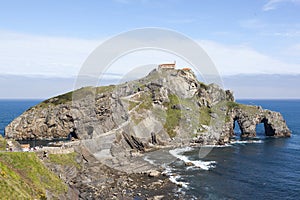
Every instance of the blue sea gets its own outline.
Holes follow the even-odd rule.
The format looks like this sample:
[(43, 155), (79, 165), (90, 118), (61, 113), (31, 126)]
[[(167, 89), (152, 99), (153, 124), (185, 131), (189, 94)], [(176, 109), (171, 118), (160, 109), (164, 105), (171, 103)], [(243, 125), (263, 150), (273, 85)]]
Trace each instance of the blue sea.
[[(248, 104), (259, 105), (264, 108), (276, 111), (281, 112), (292, 132), (292, 138), (279, 138), (265, 137), (263, 125), (257, 125), (257, 139), (245, 141), (239, 139), (240, 130), (237, 125), (235, 130), (238, 141), (225, 147), (217, 146), (213, 148), (207, 147), (211, 151), (205, 158), (199, 158), (199, 152), (206, 148), (180, 148), (167, 151), (163, 150), (159, 153), (153, 153), (146, 156), (145, 160), (155, 164), (169, 163), (167, 167), (168, 174), (171, 175), (171, 180), (183, 186), (180, 192), (186, 194), (189, 199), (239, 199), (243, 200), (252, 199), (270, 199), (274, 200), (291, 199), (300, 199), (300, 100), (240, 100), (237, 102)], [(179, 159), (171, 160), (167, 153), (174, 155)], [(186, 166), (184, 162), (190, 162), (199, 167), (190, 166)]]
[[(199, 168), (187, 166), (179, 160), (174, 161), (167, 166), (174, 182), (181, 182), (183, 186), (179, 192), (184, 193), (191, 199), (278, 199), (300, 199), (300, 100), (240, 100), (237, 102), (248, 104), (259, 105), (267, 109), (281, 112), (292, 132), (292, 138), (275, 138), (265, 137), (263, 131), (263, 126), (256, 127), (258, 132), (257, 137), (254, 141), (240, 141), (224, 147), (219, 147), (213, 148), (207, 156), (203, 158), (199, 159), (199, 148), (174, 149), (172, 153), (184, 159), (189, 160), (198, 165)], [(16, 117), (32, 106), (40, 102), (42, 100), (0, 100), (0, 133), (3, 134), (5, 126)], [(238, 127), (235, 132), (239, 135)], [(146, 159), (151, 160), (151, 156)]]
[(33, 106), (41, 102), (43, 100), (0, 100), (0, 134), (3, 135), (4, 135), (4, 129), (12, 120), (20, 115), (28, 109)]

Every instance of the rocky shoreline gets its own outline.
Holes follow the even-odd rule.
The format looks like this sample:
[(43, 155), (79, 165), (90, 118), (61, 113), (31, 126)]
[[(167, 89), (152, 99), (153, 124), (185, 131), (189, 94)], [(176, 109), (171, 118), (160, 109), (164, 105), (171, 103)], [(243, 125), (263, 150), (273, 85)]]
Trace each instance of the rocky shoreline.
[(124, 199), (128, 198), (145, 199), (150, 198), (179, 199), (184, 197), (176, 193), (178, 186), (170, 182), (166, 176), (149, 177), (149, 170), (161, 170), (142, 159), (141, 154), (162, 148), (171, 147), (211, 145), (227, 145), (235, 135), (234, 128), (236, 121), (241, 130), (241, 138), (252, 138), (256, 136), (256, 124), (264, 123), (266, 136), (283, 137), (290, 137), (291, 133), (283, 117), (280, 113), (264, 109), (258, 106), (246, 105), (235, 103), (232, 91), (223, 89), (219, 86), (213, 83), (207, 85), (197, 80), (196, 75), (190, 70), (173, 68), (169, 69), (157, 68), (150, 72), (146, 77), (118, 85), (114, 85), (99, 87), (85, 87), (47, 100), (29, 109), (10, 123), (5, 129), (5, 137), (9, 139), (22, 140), (49, 140), (61, 138), (70, 138), (80, 141), (80, 145), (72, 147), (79, 156), (77, 162), (81, 166), (80, 170), (73, 167), (65, 169), (59, 165), (54, 165), (48, 162), (46, 158), (41, 155), (46, 165), (60, 176), (70, 187), (69, 196), (78, 196), (82, 199)]
[[(172, 183), (169, 179), (168, 174), (162, 172), (165, 170), (162, 168), (158, 168), (145, 161), (144, 162), (148, 167), (149, 170), (142, 172), (132, 173), (128, 173), (111, 168), (100, 162), (83, 146), (79, 145), (72, 145), (77, 155), (75, 160), (80, 166), (67, 166), (51, 162), (47, 154), (50, 154), (50, 152), (41, 151), (37, 152), (39, 157), (47, 167), (61, 178), (69, 187), (68, 192), (64, 198), (69, 199), (129, 199), (146, 199), (150, 200), (169, 199), (185, 199), (188, 197), (179, 191), (182, 186)], [(139, 164), (132, 161), (131, 165), (126, 167), (138, 166)]]
[[(62, 199), (133, 199), (149, 200), (170, 199), (188, 199), (193, 198), (181, 191), (183, 185), (172, 182), (168, 173), (165, 172), (165, 168), (159, 167), (153, 165), (145, 159), (141, 159), (146, 155), (144, 153), (134, 156), (130, 161), (130, 165), (124, 163), (131, 173), (114, 169), (104, 164), (94, 157), (84, 145), (79, 141), (67, 142), (63, 143), (63, 147), (45, 147), (36, 151), (35, 151), (41, 161), (65, 183), (68, 185), (68, 192), (60, 197)], [(74, 161), (77, 165), (68, 165), (53, 163), (49, 157), (50, 154), (56, 154), (60, 155), (64, 154), (68, 154), (75, 151), (76, 155)], [(204, 146), (197, 143), (191, 144), (188, 145), (178, 146), (178, 148), (189, 147), (197, 148)], [(141, 161), (146, 166), (147, 171), (136, 170), (139, 172), (134, 172), (137, 166), (141, 166)], [(154, 153), (160, 150), (169, 149), (171, 148), (164, 146), (159, 149), (145, 153)], [(47, 198), (52, 199), (51, 193), (46, 193)], [(187, 166), (191, 166), (194, 164), (184, 161)], [(227, 146), (225, 145), (216, 145), (219, 146)], [(176, 159), (174, 156), (174, 162)]]
[[(165, 168), (161, 166), (153, 165), (143, 157), (149, 153), (154, 153), (160, 150), (176, 149), (173, 147), (166, 147), (166, 146), (152, 150), (146, 153), (139, 154), (130, 159), (130, 164), (126, 163), (123, 163), (124, 167), (128, 168), (126, 171), (122, 170), (122, 171), (112, 168), (102, 163), (89, 152), (79, 141), (67, 142), (64, 145), (72, 148), (77, 154), (75, 161), (80, 165), (80, 168), (55, 164), (49, 161), (48, 156), (45, 156), (45, 151), (41, 151), (37, 153), (42, 161), (49, 169), (55, 173), (70, 187), (65, 197), (67, 199), (139, 199), (152, 200), (167, 199), (186, 199), (193, 198), (181, 191), (184, 186), (181, 182), (175, 183), (170, 180), (170, 174), (167, 173)], [(187, 145), (179, 145), (175, 148), (195, 148), (203, 147), (203, 144), (195, 143)], [(147, 170), (145, 171), (136, 168), (143, 163), (143, 168)], [(186, 166), (193, 166), (193, 163), (184, 161)], [(62, 152), (58, 146), (56, 152)], [(226, 147), (227, 143), (223, 145), (217, 145), (218, 147), (222, 146)], [(172, 161), (179, 160), (175, 156)], [(54, 153), (54, 151), (46, 153)]]

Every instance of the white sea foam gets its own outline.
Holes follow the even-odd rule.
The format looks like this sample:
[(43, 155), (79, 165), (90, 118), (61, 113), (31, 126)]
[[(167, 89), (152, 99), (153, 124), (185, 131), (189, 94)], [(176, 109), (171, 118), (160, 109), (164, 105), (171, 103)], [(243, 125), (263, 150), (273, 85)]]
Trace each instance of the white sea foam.
[(193, 161), (195, 160), (190, 160), (187, 156), (181, 155), (185, 152), (187, 152), (193, 150), (193, 148), (189, 147), (184, 147), (186, 148), (181, 148), (173, 149), (169, 151), (171, 155), (172, 155), (177, 158), (185, 162), (186, 163), (192, 163), (194, 167), (200, 168), (204, 170), (208, 170), (215, 167), (216, 162), (214, 161), (203, 161), (199, 160)]
[(179, 181), (177, 180), (181, 178), (181, 176), (177, 175), (171, 175), (169, 179), (171, 182), (186, 189), (188, 188), (189, 183), (181, 181)]
[(162, 172), (163, 174), (170, 175), (172, 174), (172, 168), (168, 166), (163, 166), (165, 170)]
[(190, 147), (184, 147), (182, 148), (178, 148), (169, 150), (169, 154), (170, 152), (173, 156), (178, 157), (174, 155), (180, 154), (194, 150), (194, 148)]
[(236, 141), (232, 141), (229, 143), (234, 144), (244, 144), (259, 143), (263, 143), (263, 141), (261, 140), (238, 140)]
[[(166, 176), (169, 176), (169, 180), (173, 183), (183, 188), (188, 189), (188, 187), (189, 183), (182, 181), (178, 181), (179, 178), (180, 180), (181, 176), (177, 174), (173, 174), (172, 170), (173, 172), (173, 169), (169, 166), (164, 166), (165, 170), (161, 173), (168, 175)], [(180, 189), (177, 191), (179, 192), (182, 190)]]
[(185, 169), (188, 170), (196, 170), (195, 166), (189, 166)]
[(219, 148), (230, 147), (233, 145), (229, 144), (225, 144), (223, 145), (205, 145), (201, 147), (215, 148)]
[[(190, 147), (187, 147), (183, 148), (178, 148), (167, 151), (169, 152), (169, 157), (167, 156), (162, 156), (165, 157), (170, 161), (173, 160), (174, 162), (174, 157), (186, 163), (192, 164), (192, 166), (187, 166), (186, 169), (189, 170), (194, 170), (198, 168), (200, 168), (204, 170), (208, 170), (215, 167), (215, 161), (211, 161), (191, 160), (186, 156), (182, 155), (186, 152), (188, 152), (194, 150), (194, 148)], [(174, 172), (175, 169), (171, 167), (168, 163), (164, 163), (158, 162), (160, 161), (154, 158), (158, 158), (152, 154), (144, 156), (144, 160), (154, 165), (159, 165), (163, 167), (165, 170), (161, 173), (168, 176), (170, 181), (180, 187), (178, 191), (179, 192), (183, 192), (182, 189), (188, 189), (189, 187), (189, 183), (183, 180), (179, 173), (178, 172)]]

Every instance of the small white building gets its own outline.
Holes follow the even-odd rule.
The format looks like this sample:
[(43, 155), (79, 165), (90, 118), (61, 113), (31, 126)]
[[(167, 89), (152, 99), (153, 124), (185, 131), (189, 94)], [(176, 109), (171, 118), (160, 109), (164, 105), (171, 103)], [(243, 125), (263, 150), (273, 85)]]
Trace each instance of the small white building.
[(176, 63), (175, 61), (174, 63), (169, 63), (161, 64), (157, 67), (160, 69), (175, 69)]

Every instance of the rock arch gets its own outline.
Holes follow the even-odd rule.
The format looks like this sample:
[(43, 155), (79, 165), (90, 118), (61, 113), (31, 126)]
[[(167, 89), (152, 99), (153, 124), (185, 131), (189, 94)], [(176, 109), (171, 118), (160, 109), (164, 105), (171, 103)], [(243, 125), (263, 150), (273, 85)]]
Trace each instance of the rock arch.
[(233, 108), (229, 114), (229, 120), (226, 124), (225, 130), (229, 131), (228, 135), (233, 136), (235, 135), (234, 131), (235, 121), (237, 121), (241, 131), (241, 137), (247, 138), (256, 137), (256, 126), (261, 123), (265, 124), (264, 125), (265, 133), (266, 136), (285, 137), (290, 137), (291, 133), (287, 126), (285, 121), (280, 113), (268, 110), (265, 110), (260, 107), (256, 106), (242, 106), (244, 107)]
[(272, 125), (273, 124), (269, 124), (268, 120), (269, 122), (268, 118), (264, 117), (261, 121), (260, 123), (263, 123), (264, 127), (264, 131), (266, 136), (274, 136), (275, 134), (275, 130)]
[[(238, 128), (241, 132), (242, 134), (241, 124), (240, 126), (239, 121), (237, 117), (236, 116), (233, 120), (233, 131), (237, 128), (235, 127), (239, 127)], [(236, 135), (236, 132), (234, 132), (234, 135)], [(237, 126), (236, 125), (237, 123)]]

